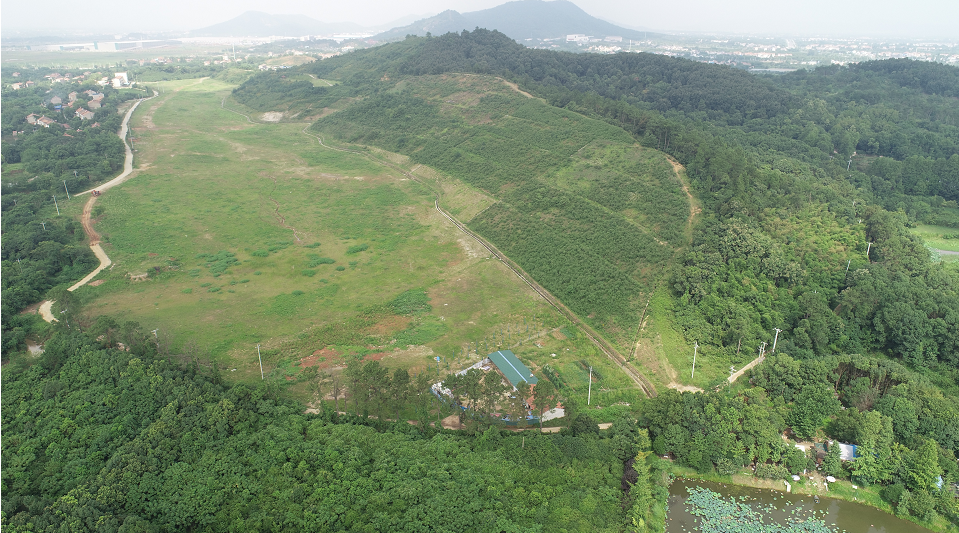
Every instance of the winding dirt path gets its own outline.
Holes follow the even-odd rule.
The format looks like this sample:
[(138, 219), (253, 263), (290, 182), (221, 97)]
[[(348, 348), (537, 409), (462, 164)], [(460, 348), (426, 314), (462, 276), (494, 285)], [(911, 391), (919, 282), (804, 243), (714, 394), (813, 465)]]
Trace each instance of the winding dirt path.
[(225, 107), (225, 96), (221, 101), (221, 108), (232, 113), (233, 113), (237, 114), (246, 118), (249, 123), (258, 123), (254, 121), (248, 115), (241, 113), (232, 109), (228, 108)]
[[(691, 194), (690, 187), (686, 178), (685, 167), (669, 155), (665, 154), (667, 161), (671, 164), (683, 191), (687, 196), (689, 203), (689, 214), (687, 219), (685, 232), (691, 244), (692, 240), (692, 230), (695, 219), (702, 211), (695, 197)], [(668, 361), (664, 360), (663, 365), (665, 371), (670, 380), (666, 387), (683, 392), (704, 392), (701, 388), (691, 385), (684, 385), (675, 380), (678, 376), (676, 371)], [(638, 352), (642, 339), (640, 335), (645, 327), (647, 319), (646, 313), (653, 293), (651, 293), (640, 319), (636, 342), (633, 349), (633, 358)], [(682, 247), (676, 251), (681, 251)]]
[(691, 194), (690, 187), (687, 181), (685, 171), (685, 167), (677, 161), (671, 157), (667, 156), (667, 159), (673, 167), (675, 173), (681, 184), (682, 191), (687, 195), (690, 205), (690, 212), (687, 221), (687, 231), (691, 232), (695, 217), (703, 210), (697, 204), (695, 197)]
[[(88, 283), (102, 271), (112, 265), (112, 262), (100, 245), (100, 235), (93, 229), (92, 218), (92, 209), (99, 197), (91, 195), (83, 209), (81, 220), (82, 226), (90, 242), (90, 248), (100, 262), (98, 267), (82, 279), (67, 289), (71, 292)], [(102, 192), (122, 183), (131, 178), (133, 171), (133, 153), (131, 145), (127, 140), (127, 136), (129, 129), (129, 121), (133, 113), (142, 102), (156, 97), (158, 94), (155, 90), (153, 97), (138, 100), (126, 113), (122, 122), (118, 135), (124, 143), (125, 151), (124, 170), (119, 176), (105, 183), (74, 195), (75, 196), (90, 193), (95, 190)], [(58, 321), (52, 314), (52, 305), (54, 301), (48, 300), (41, 303), (38, 311), (43, 320), (50, 322)]]

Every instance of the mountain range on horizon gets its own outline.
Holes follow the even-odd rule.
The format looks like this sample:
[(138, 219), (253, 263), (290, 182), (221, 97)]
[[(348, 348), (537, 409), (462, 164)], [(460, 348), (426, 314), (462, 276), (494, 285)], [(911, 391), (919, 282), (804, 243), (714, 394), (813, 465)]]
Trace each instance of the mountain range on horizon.
[(591, 15), (569, 0), (514, 0), (489, 9), (465, 13), (449, 10), (432, 17), (423, 19), (406, 26), (394, 28), (374, 36), (375, 40), (388, 41), (403, 39), (407, 35), (424, 35), (428, 32), (435, 35), (481, 28), (500, 31), (515, 40), (557, 38), (572, 34), (583, 34), (596, 37), (617, 36), (627, 39), (639, 40), (647, 38), (646, 32), (625, 28)]
[[(337, 33), (370, 33), (381, 31), (372, 38), (381, 41), (401, 40), (407, 35), (441, 34), (483, 28), (499, 31), (516, 40), (554, 38), (574, 34), (584, 34), (597, 37), (614, 36), (637, 40), (646, 38), (645, 32), (622, 27), (590, 15), (574, 3), (567, 0), (515, 0), (489, 9), (464, 13), (450, 10), (409, 23), (410, 17), (379, 27), (366, 27), (353, 22), (331, 23), (300, 15), (283, 14), (279, 15), (256, 11), (248, 11), (230, 20), (188, 32), (190, 37), (252, 37), (322, 35)], [(392, 29), (382, 31), (384, 26)]]

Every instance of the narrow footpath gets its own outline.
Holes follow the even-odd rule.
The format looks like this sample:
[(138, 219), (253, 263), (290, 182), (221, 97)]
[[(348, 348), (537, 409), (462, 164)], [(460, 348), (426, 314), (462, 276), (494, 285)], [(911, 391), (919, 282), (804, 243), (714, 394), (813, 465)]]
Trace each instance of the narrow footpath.
[[(81, 219), (82, 226), (90, 242), (90, 247), (100, 262), (99, 266), (89, 274), (68, 289), (71, 292), (86, 284), (99, 274), (104, 269), (110, 266), (112, 262), (100, 245), (100, 235), (93, 229), (92, 218), (92, 209), (99, 196), (91, 195), (84, 207)], [(95, 190), (101, 193), (128, 180), (133, 172), (133, 153), (131, 145), (127, 140), (127, 135), (129, 130), (128, 123), (133, 113), (142, 102), (156, 97), (158, 94), (155, 90), (153, 97), (138, 100), (127, 112), (124, 117), (118, 135), (124, 143), (125, 149), (124, 171), (115, 178), (98, 186), (74, 195), (78, 196), (90, 193)], [(45, 321), (50, 322), (58, 321), (51, 312), (53, 301), (48, 300), (41, 303), (38, 312)]]

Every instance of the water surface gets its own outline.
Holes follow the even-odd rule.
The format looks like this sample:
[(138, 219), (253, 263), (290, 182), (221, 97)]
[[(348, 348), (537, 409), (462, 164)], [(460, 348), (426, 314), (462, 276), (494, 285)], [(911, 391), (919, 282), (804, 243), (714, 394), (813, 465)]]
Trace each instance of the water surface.
[(761, 508), (775, 507), (774, 511), (765, 514), (767, 521), (783, 524), (790, 519), (810, 516), (814, 513), (816, 518), (822, 519), (828, 527), (840, 532), (855, 533), (908, 533), (929, 532), (927, 529), (874, 508), (862, 504), (820, 496), (818, 505), (812, 496), (800, 495), (733, 485), (728, 485), (696, 480), (677, 479), (669, 488), (668, 510), (666, 528), (667, 533), (697, 532), (698, 520), (688, 512), (685, 501), (688, 494), (687, 487), (702, 487), (720, 494), (725, 498), (734, 497), (740, 502), (742, 497), (748, 498), (745, 502), (757, 510)]

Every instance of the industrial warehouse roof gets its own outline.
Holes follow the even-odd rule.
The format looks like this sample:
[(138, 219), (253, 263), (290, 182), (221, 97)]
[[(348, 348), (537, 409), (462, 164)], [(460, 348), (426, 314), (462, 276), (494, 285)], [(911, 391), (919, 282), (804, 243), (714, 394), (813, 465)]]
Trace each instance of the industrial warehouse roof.
[(501, 350), (488, 355), (488, 357), (511, 383), (515, 388), (520, 382), (524, 381), (531, 385), (535, 385), (538, 381), (527, 366), (522, 363), (510, 350)]

